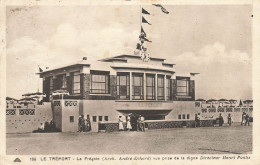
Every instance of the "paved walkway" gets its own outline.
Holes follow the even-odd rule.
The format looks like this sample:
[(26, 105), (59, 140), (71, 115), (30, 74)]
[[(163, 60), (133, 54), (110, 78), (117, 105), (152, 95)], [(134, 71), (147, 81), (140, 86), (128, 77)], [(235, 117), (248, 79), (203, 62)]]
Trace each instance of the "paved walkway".
[(229, 154), (252, 153), (252, 126), (235, 126), (229, 127), (225, 126), (223, 127), (197, 128), (175, 128), (171, 129), (149, 130), (145, 132), (123, 132), (101, 133), (40, 133), (18, 134), (7, 134), (7, 154), (37, 155), (40, 154), (55, 154), (59, 155), (64, 154), (138, 154)]

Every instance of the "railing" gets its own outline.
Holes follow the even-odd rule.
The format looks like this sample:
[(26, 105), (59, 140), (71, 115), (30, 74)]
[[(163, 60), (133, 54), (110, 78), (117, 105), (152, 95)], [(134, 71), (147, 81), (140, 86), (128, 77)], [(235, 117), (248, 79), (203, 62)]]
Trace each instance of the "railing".
[(219, 112), (217, 113), (226, 112), (251, 112), (253, 111), (253, 107), (220, 107), (218, 108), (202, 108), (201, 111), (203, 113), (214, 113)]

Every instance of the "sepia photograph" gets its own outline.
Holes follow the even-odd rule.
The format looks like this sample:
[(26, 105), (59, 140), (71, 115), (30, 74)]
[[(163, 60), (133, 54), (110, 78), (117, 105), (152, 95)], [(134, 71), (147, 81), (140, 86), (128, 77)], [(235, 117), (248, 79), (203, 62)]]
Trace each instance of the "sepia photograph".
[(144, 4), (74, 5), (7, 5), (5, 9), (6, 33), (6, 76), (5, 117), (6, 155), (28, 156), (39, 155), (121, 155), (119, 160), (130, 159), (123, 155), (178, 155), (182, 154), (201, 155), (199, 159), (238, 159), (238, 155), (243, 159), (248, 159), (253, 152), (253, 128), (254, 124), (253, 75), (252, 37), (253, 9), (252, 4), (194, 5), (179, 5), (159, 3)]

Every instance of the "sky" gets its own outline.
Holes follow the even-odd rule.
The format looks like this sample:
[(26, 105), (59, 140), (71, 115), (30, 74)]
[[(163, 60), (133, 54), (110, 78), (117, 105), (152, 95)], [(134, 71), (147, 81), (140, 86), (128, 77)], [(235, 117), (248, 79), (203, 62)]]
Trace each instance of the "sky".
[[(101, 6), (93, 5), (91, 6), (32, 6), (30, 7), (18, 6), (7, 7), (6, 13), (7, 17), (6, 21), (7, 29), (6, 37), (7, 41), (7, 96), (20, 98), (23, 93), (42, 91), (42, 80), (35, 73), (39, 71), (38, 65), (42, 68), (49, 67), (51, 68), (60, 65), (77, 61), (85, 57), (89, 59), (100, 59), (123, 54), (133, 54), (137, 42), (140, 31), (140, 5), (122, 6)], [(252, 41), (251, 29), (252, 19), (251, 5), (166, 5), (164, 6), (171, 14), (165, 14), (157, 7), (150, 5), (141, 6), (152, 14), (143, 16), (153, 25), (143, 24), (143, 27), (148, 36), (147, 38), (153, 42), (146, 44), (151, 57), (159, 57), (167, 59), (167, 62), (176, 64), (175, 68), (177, 73), (190, 72), (196, 72), (200, 73), (196, 78), (195, 87), (196, 98), (210, 99), (211, 98), (218, 99), (222, 98), (229, 99), (252, 99)]]

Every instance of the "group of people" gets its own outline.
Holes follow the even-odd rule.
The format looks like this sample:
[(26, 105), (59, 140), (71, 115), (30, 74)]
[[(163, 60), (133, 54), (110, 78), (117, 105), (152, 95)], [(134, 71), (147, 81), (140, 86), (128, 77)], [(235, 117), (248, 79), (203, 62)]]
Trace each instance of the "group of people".
[(89, 115), (88, 114), (86, 119), (84, 119), (84, 115), (81, 115), (78, 120), (78, 132), (87, 132), (91, 131), (91, 124)]
[(140, 115), (138, 116), (134, 115), (136, 116), (132, 116), (128, 115), (130, 116), (126, 116), (126, 125), (124, 128), (123, 120), (122, 116), (119, 116), (119, 122), (118, 120), (119, 126), (119, 131), (125, 131), (123, 130), (131, 131), (129, 130), (136, 131), (134, 130), (139, 131), (143, 131), (144, 133), (145, 129), (145, 126), (144, 117)]
[(45, 121), (45, 123), (41, 123), (41, 125), (37, 128), (39, 129), (33, 132), (57, 132), (58, 131), (54, 122), (52, 121), (54, 120), (49, 121), (51, 122)]
[(248, 125), (249, 127), (250, 123), (250, 118), (248, 114), (244, 112), (243, 111), (242, 118), (241, 125), (245, 125), (244, 126)]
[[(249, 127), (250, 123), (250, 117), (247, 113), (243, 112), (242, 114), (242, 118), (241, 125), (246, 125), (244, 126), (248, 125)], [(196, 114), (195, 115), (195, 127), (200, 127), (200, 119), (201, 121), (200, 113)], [(224, 122), (224, 120), (220, 112), (218, 119), (217, 117), (217, 119), (220, 127), (223, 126)], [(230, 127), (233, 121), (232, 120), (232, 118), (230, 112), (227, 117), (227, 123)]]

